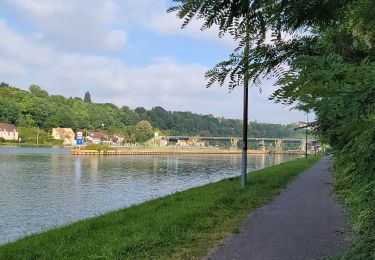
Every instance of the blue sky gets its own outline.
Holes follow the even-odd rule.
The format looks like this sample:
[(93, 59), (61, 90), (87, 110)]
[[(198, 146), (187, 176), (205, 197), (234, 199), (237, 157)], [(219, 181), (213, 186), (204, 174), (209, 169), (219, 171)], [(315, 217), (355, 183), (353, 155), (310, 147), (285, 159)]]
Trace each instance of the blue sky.
[[(180, 30), (181, 21), (176, 18), (174, 14), (167, 14), (166, 10), (170, 5), (170, 1), (162, 0), (24, 0), (0, 0), (0, 81), (25, 89), (31, 84), (37, 84), (50, 93), (82, 97), (87, 90), (91, 93), (93, 101), (114, 103), (119, 106), (126, 105), (132, 108), (142, 106), (148, 109), (159, 105), (168, 110), (187, 111), (231, 118), (242, 118), (242, 89), (236, 89), (231, 93), (224, 87), (205, 88), (204, 72), (218, 62), (227, 58), (235, 45), (229, 36), (219, 39), (215, 28), (205, 31), (200, 31), (200, 21), (195, 21), (186, 29)], [(301, 112), (293, 111), (267, 100), (274, 88), (271, 81), (264, 81), (261, 94), (257, 88), (250, 89), (249, 112), (249, 119), (262, 122), (287, 123), (302, 120), (306, 117)]]

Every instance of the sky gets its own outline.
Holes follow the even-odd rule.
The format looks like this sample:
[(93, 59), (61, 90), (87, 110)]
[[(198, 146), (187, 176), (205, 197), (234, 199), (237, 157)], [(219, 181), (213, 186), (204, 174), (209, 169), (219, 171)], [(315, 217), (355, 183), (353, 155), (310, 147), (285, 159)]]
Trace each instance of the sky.
[[(37, 84), (51, 94), (83, 98), (85, 92), (89, 91), (94, 102), (113, 103), (120, 107), (124, 105), (134, 108), (141, 107), (148, 109), (159, 105), (170, 111), (190, 111), (200, 114), (211, 114), (228, 118), (242, 118), (242, 99), (243, 89), (238, 88), (229, 93), (225, 86), (205, 88), (204, 73), (217, 63), (227, 58), (236, 46), (229, 36), (218, 38), (216, 28), (200, 31), (200, 21), (194, 21), (185, 29), (181, 29), (181, 21), (172, 13), (165, 12), (172, 3), (167, 0), (0, 0), (0, 82), (5, 82), (13, 86), (26, 89), (32, 84)], [(286, 124), (291, 122), (304, 121), (304, 114), (268, 100), (271, 93), (276, 89), (270, 80), (264, 80), (262, 84), (262, 91), (258, 88), (251, 88), (249, 92), (249, 120), (261, 122)]]

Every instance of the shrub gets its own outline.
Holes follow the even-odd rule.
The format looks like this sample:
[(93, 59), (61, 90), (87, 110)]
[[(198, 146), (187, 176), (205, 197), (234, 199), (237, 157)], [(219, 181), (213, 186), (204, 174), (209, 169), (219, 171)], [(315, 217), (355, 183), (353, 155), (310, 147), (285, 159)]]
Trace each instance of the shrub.
[(84, 148), (84, 149), (89, 150), (105, 151), (112, 150), (116, 150), (116, 149), (109, 146), (96, 144), (87, 144)]

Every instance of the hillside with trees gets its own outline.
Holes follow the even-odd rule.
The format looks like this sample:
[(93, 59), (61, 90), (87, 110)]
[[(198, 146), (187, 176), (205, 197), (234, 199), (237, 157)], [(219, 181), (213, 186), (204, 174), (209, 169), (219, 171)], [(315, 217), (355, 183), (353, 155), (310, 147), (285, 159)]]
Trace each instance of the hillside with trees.
[[(143, 141), (150, 137), (153, 133), (150, 129), (156, 129), (167, 135), (212, 136), (241, 136), (242, 126), (241, 120), (221, 118), (210, 115), (202, 115), (186, 112), (167, 111), (161, 107), (155, 107), (149, 110), (140, 107), (133, 110), (126, 106), (119, 107), (110, 103), (93, 103), (89, 92), (85, 93), (84, 98), (72, 97), (67, 98), (60, 95), (51, 95), (37, 85), (31, 85), (28, 91), (13, 87), (1, 82), (0, 89), (0, 122), (15, 124), (17, 127), (28, 128), (38, 127), (47, 132), (56, 127), (67, 127), (76, 130), (92, 130), (99, 129), (109, 134), (114, 133), (122, 133), (130, 142)], [(294, 126), (288, 125), (272, 124), (249, 122), (249, 137), (302, 137), (305, 132), (301, 130), (295, 130)]]

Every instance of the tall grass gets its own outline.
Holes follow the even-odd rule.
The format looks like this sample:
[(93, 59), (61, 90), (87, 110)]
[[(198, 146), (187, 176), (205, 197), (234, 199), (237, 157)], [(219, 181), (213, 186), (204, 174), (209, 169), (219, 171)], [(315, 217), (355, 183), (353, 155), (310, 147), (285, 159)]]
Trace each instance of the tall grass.
[(375, 156), (375, 126), (373, 121), (366, 127), (360, 133), (347, 144), (341, 151), (336, 153), (335, 158), (335, 165), (334, 169), (335, 177), (335, 190), (345, 207), (351, 220), (353, 229), (356, 238), (354, 244), (343, 257), (346, 259), (375, 259)]

